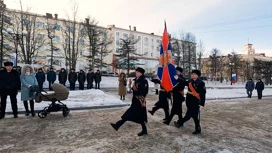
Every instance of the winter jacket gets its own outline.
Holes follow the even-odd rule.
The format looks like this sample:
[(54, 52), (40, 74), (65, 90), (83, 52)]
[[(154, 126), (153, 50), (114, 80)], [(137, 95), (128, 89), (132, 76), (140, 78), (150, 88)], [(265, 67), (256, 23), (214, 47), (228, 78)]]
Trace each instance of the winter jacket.
[(56, 81), (56, 73), (53, 71), (49, 71), (47, 74), (47, 81), (52, 82)]
[(261, 80), (260, 82), (257, 82), (256, 85), (255, 89), (260, 91), (263, 90), (264, 90), (264, 84)]
[[(34, 77), (33, 68), (29, 65), (25, 65), (22, 69), (21, 75), (20, 77), (22, 85), (21, 90), (21, 100), (24, 101), (29, 100), (33, 100), (35, 97), (35, 93), (30, 93), (30, 86), (38, 85), (38, 83), (35, 76)], [(25, 68), (30, 68), (30, 75), (26, 75), (25, 70), (27, 69)]]
[(254, 82), (252, 81), (248, 81), (246, 84), (245, 88), (250, 91), (253, 91), (255, 86)]
[(7, 72), (7, 70), (5, 69), (0, 71), (0, 94), (3, 95), (17, 95), (17, 93), (21, 85), (19, 73), (15, 70), (11, 70), (11, 72)]
[(77, 80), (77, 73), (75, 72), (70, 72), (68, 76), (68, 79), (69, 83), (75, 83)]
[(37, 73), (36, 74), (36, 78), (37, 82), (42, 83), (46, 82), (45, 81), (45, 73), (43, 72), (39, 72)]
[(119, 84), (118, 95), (126, 95), (127, 91), (126, 85), (127, 81), (127, 79), (125, 78), (119, 78), (118, 82), (119, 80)]
[(96, 71), (95, 76), (95, 82), (97, 83), (101, 82), (101, 73), (97, 73)]
[(87, 83), (93, 83), (93, 82), (95, 78), (95, 73), (93, 72), (89, 73), (87, 73)]
[(86, 80), (86, 76), (84, 72), (80, 72), (78, 75), (78, 82), (84, 84)]
[(65, 71), (63, 72), (59, 72), (58, 78), (60, 83), (65, 83), (67, 80), (67, 72)]

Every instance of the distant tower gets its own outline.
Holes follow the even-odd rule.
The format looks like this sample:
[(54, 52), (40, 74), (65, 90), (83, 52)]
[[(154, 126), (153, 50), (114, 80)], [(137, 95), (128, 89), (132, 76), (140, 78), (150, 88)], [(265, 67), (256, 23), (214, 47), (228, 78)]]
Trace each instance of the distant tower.
[(252, 44), (249, 44), (249, 43), (245, 45), (243, 53), (249, 56), (254, 56), (255, 54), (255, 50), (256, 49), (252, 48)]

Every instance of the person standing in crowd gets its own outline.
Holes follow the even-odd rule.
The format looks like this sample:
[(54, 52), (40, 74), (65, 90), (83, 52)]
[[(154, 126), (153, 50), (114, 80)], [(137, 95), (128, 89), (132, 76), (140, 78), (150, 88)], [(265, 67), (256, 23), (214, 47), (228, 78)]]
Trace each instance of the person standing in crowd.
[(116, 131), (127, 121), (131, 121), (142, 125), (142, 130), (139, 134), (138, 132), (138, 136), (142, 136), (147, 134), (147, 129), (145, 123), (146, 121), (147, 123), (146, 101), (145, 100), (146, 96), (148, 93), (148, 83), (144, 76), (145, 70), (142, 68), (138, 67), (136, 70), (136, 76), (134, 84), (132, 88), (133, 92), (133, 94), (132, 103), (130, 107), (124, 114), (121, 118), (123, 118), (122, 119), (118, 121), (114, 124), (115, 123), (111, 123), (111, 125)]
[(252, 96), (252, 91), (254, 90), (255, 86), (254, 81), (253, 83), (252, 79), (249, 79), (246, 84), (245, 88), (247, 91), (248, 97), (251, 98)]
[(75, 84), (77, 80), (77, 73), (76, 73), (74, 68), (72, 68), (68, 76), (68, 80), (70, 84), (70, 90), (75, 90)]
[[(152, 83), (154, 83), (155, 93), (157, 96), (159, 94), (160, 84), (156, 81), (154, 82)], [(153, 79), (159, 80), (157, 75), (155, 75)], [(156, 82), (156, 83), (155, 84), (155, 82)]]
[(79, 89), (80, 90), (84, 90), (84, 84), (86, 80), (86, 76), (84, 71), (82, 70), (81, 69), (78, 75)]
[(258, 79), (258, 83), (257, 81), (255, 89), (257, 90), (258, 98), (258, 99), (262, 99), (262, 92), (264, 89), (264, 84), (261, 79)]
[(87, 74), (87, 89), (92, 89), (93, 87), (93, 83), (95, 76), (95, 75), (92, 69), (90, 69)]
[(96, 74), (95, 75), (95, 89), (100, 89), (101, 75), (100, 70), (97, 70)]
[(61, 72), (60, 70), (58, 77), (60, 85), (61, 84), (65, 86), (65, 84), (67, 80), (67, 73), (65, 69), (63, 68), (61, 68)]
[(126, 88), (127, 84), (127, 80), (125, 75), (126, 74), (122, 72), (119, 77), (119, 81), (118, 79), (119, 83), (119, 86), (118, 95), (120, 95), (120, 100), (125, 100), (125, 96), (127, 93), (127, 89)]
[(56, 81), (56, 72), (54, 72), (53, 68), (50, 68), (50, 70), (47, 74), (47, 80), (49, 83), (49, 90), (52, 91), (52, 86), (51, 88), (52, 84)]
[(14, 117), (15, 118), (19, 117), (18, 116), (17, 98), (16, 97), (18, 93), (18, 91), (21, 85), (19, 73), (15, 70), (12, 70), (13, 63), (11, 62), (6, 62), (4, 63), (5, 69), (1, 71), (0, 72), (0, 86), (1, 106), (0, 119), (3, 119), (5, 116), (5, 114), (7, 99), (8, 94), (10, 97), (11, 104)]
[(38, 83), (39, 89), (41, 91), (43, 91), (43, 84), (45, 81), (45, 73), (44, 73), (42, 68), (39, 68), (38, 71), (38, 73), (36, 73), (36, 79)]
[(38, 83), (34, 75), (34, 73), (33, 69), (30, 65), (26, 65), (24, 66), (23, 66), (21, 74), (21, 81), (22, 85), (21, 94), (21, 100), (23, 101), (25, 109), (25, 116), (29, 116), (29, 111), (28, 102), (29, 100), (30, 106), (31, 114), (34, 118), (35, 114), (34, 109), (34, 102), (35, 94), (32, 90), (36, 85), (37, 87)]
[(177, 122), (174, 122), (175, 126), (178, 127), (182, 126), (182, 124), (180, 124), (182, 119), (182, 102), (186, 101), (185, 100), (184, 96), (185, 80), (185, 79), (182, 74), (183, 70), (181, 67), (176, 67), (176, 71), (177, 75), (175, 77), (176, 81), (177, 79), (179, 83), (172, 89), (173, 97), (173, 104), (169, 118), (162, 123), (164, 123), (168, 125), (170, 125), (169, 124), (174, 116), (174, 115), (178, 115), (178, 119), (179, 118)]
[(180, 125), (182, 125), (191, 118), (193, 118), (195, 125), (195, 131), (192, 133), (195, 134), (200, 134), (201, 132), (200, 122), (200, 118), (197, 117), (200, 116), (200, 111), (204, 106), (205, 105), (206, 93), (205, 83), (199, 78), (201, 76), (201, 72), (198, 70), (193, 70), (191, 75), (191, 79), (189, 81), (185, 81), (185, 85), (188, 86), (188, 91), (186, 97), (186, 101), (187, 111), (185, 116), (182, 120), (177, 122)]

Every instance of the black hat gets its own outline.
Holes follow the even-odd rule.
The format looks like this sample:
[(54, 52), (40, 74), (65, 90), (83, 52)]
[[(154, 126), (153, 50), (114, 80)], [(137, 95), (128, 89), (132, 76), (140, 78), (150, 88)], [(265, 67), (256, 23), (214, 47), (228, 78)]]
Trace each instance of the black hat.
[(145, 73), (145, 70), (143, 68), (139, 67), (137, 67), (135, 71), (137, 71), (143, 74)]
[(177, 69), (181, 74), (183, 71), (184, 70), (180, 67), (176, 67), (176, 71)]
[(75, 71), (75, 69), (74, 68), (70, 69)]
[(192, 70), (192, 73), (194, 73), (198, 75), (199, 76), (201, 76), (201, 72), (198, 70)]
[(13, 63), (11, 62), (6, 62), (5, 61), (4, 66), (13, 66)]
[(65, 70), (65, 68), (61, 68), (61, 70)]
[(92, 71), (92, 69), (89, 69), (89, 71)]
[(41, 68), (37, 69), (40, 70), (44, 70)]

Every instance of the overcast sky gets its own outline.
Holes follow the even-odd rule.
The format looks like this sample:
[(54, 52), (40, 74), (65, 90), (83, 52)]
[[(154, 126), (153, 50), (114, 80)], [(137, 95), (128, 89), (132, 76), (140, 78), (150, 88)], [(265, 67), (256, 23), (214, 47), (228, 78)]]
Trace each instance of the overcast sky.
[[(205, 45), (206, 54), (209, 54), (212, 48), (218, 48), (224, 54), (230, 53), (233, 49), (238, 53), (242, 53), (245, 44), (252, 43), (257, 53), (263, 52), (272, 57), (272, 0), (135, 0), (78, 0), (79, 6), (79, 13), (78, 20), (82, 20), (89, 15), (95, 18), (99, 21), (99, 25), (106, 26), (114, 23), (117, 27), (128, 29), (129, 25), (136, 26), (138, 31), (150, 33), (153, 32), (158, 35), (162, 35), (165, 19), (167, 22), (167, 27), (169, 32), (173, 34), (177, 34), (182, 31), (187, 32), (191, 32), (196, 35), (197, 39), (201, 39)], [(25, 9), (30, 6), (32, 11), (40, 14), (51, 13), (58, 13), (60, 18), (66, 18), (65, 12), (71, 12), (71, 0), (22, 0)], [(8, 8), (16, 9), (20, 9), (19, 0), (4, 0)]]

